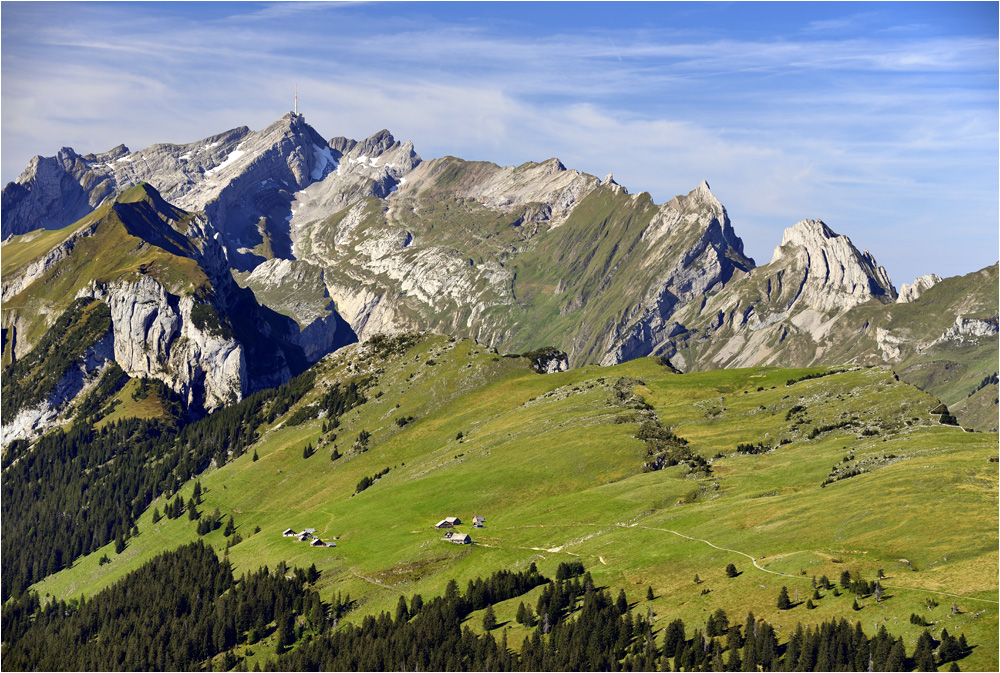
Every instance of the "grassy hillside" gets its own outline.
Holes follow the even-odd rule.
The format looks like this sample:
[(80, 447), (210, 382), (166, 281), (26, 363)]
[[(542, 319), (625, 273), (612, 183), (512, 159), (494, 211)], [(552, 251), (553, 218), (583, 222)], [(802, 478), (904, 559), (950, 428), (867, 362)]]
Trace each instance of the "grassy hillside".
[[(912, 612), (978, 646), (962, 664), (964, 671), (997, 667), (998, 519), (995, 505), (997, 436), (942, 426), (928, 412), (938, 401), (879, 368), (785, 370), (760, 368), (677, 375), (649, 357), (610, 368), (586, 367), (552, 375), (535, 375), (525, 359), (501, 357), (476, 343), (437, 336), (379, 340), (341, 350), (318, 364), (317, 386), (285, 414), (261, 429), (261, 440), (246, 454), (202, 476), (202, 512), (233, 516), (243, 541), (227, 551), (237, 571), (281, 563), (320, 568), (324, 600), (339, 592), (359, 601), (349, 620), (394, 608), (400, 594), (440, 595), (452, 577), (463, 583), (501, 568), (524, 569), (533, 561), (550, 577), (560, 561), (581, 559), (601, 586), (624, 587), (636, 610), (651, 610), (658, 629), (677, 617), (697, 625), (719, 606), (740, 621), (748, 610), (775, 623), (783, 640), (796, 622), (816, 623), (834, 616), (860, 620), (867, 631), (883, 624), (912, 647), (921, 629), (908, 622)], [(44, 596), (89, 596), (163, 550), (197, 539), (196, 525), (185, 517), (153, 523), (151, 510), (139, 522), (139, 533), (118, 556), (110, 544), (36, 586)], [(880, 605), (868, 597), (854, 613), (851, 596), (823, 591), (816, 610), (778, 611), (775, 601), (782, 584), (803, 601), (812, 594), (812, 576), (837, 580), (844, 569), (871, 581), (882, 568), (888, 597)], [(649, 426), (669, 428), (712, 466), (708, 475), (683, 463), (656, 472), (642, 472), (647, 446), (635, 436)], [(338, 428), (302, 410), (319, 402), (335, 382), (360, 384), (368, 401), (340, 416)], [(447, 544), (432, 524), (446, 516), (460, 516), (475, 546)], [(313, 528), (324, 541), (337, 538), (337, 548), (313, 548), (280, 535), (285, 528)], [(518, 599), (496, 608), (514, 648), (529, 631), (513, 621)], [(220, 550), (227, 544), (221, 527), (205, 537)], [(468, 525), (476, 513), (487, 518), (483, 530)], [(255, 648), (258, 660), (274, 651), (266, 642)], [(741, 573), (728, 579), (723, 568), (732, 561)], [(358, 493), (359, 482), (389, 469)], [(760, 446), (756, 454), (737, 451), (740, 444)], [(467, 624), (479, 630), (482, 615), (474, 614)], [(180, 492), (190, 498), (190, 482)]]

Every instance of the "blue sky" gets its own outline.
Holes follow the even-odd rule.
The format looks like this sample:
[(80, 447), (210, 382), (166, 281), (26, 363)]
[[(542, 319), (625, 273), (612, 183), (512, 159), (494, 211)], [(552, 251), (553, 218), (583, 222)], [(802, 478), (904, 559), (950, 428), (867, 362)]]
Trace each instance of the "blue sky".
[(384, 127), (413, 144), (424, 159), (447, 155), (506, 164), (558, 157), (568, 166), (602, 177), (610, 172), (632, 192), (648, 191), (659, 204), (708, 180), (758, 264), (767, 263), (785, 228), (804, 218), (821, 218), (887, 267), (897, 287), (921, 274), (958, 275), (992, 264), (999, 256), (1000, 146), (998, 142), (998, 3), (991, 3), (70, 3), (4, 2), (0, 8), (2, 180), (13, 181), (33, 154), (52, 155), (62, 146), (95, 153), (125, 142), (133, 151), (156, 142), (190, 142), (242, 124), (259, 130), (291, 108), (293, 84), (299, 84), (300, 109), (321, 135), (364, 138)]

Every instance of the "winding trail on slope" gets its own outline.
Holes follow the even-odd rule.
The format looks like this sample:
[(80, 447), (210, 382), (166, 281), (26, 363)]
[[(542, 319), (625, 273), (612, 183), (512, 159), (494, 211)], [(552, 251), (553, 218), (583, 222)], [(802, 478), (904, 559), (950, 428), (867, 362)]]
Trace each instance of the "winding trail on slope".
[[(657, 528), (643, 525), (633, 524), (632, 527), (638, 527), (646, 529), (670, 533), (689, 540), (704, 543), (716, 549), (740, 555), (750, 559), (754, 567), (763, 572), (796, 579), (808, 579), (801, 576), (788, 574), (770, 570), (759, 565), (755, 557), (740, 551), (718, 546), (707, 540), (693, 537), (670, 529)], [(1000, 605), (1000, 601), (972, 597), (945, 592), (883, 583), (882, 586), (900, 590), (923, 592), (963, 599)]]

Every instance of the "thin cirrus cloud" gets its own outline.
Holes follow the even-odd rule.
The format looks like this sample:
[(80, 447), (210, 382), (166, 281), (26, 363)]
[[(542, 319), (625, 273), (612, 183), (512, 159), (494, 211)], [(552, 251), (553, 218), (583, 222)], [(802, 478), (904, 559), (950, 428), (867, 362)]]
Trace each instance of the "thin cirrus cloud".
[[(980, 31), (936, 31), (925, 16), (894, 16), (894, 6), (831, 17), (832, 9), (789, 28), (750, 31), (728, 24), (713, 3), (681, 6), (671, 21), (646, 18), (673, 5), (627, 6), (623, 13), (637, 20), (587, 22), (586, 13), (602, 9), (601, 3), (520, 9), (526, 11), (578, 10), (579, 17), (546, 26), (503, 13), (501, 6), (289, 3), (265, 4), (70, 4), (55, 13), (43, 3), (4, 3), (2, 10), (2, 168), (4, 182), (15, 178), (33, 154), (50, 155), (66, 144), (82, 152), (102, 151), (124, 142), (134, 150), (156, 142), (190, 142), (241, 124), (260, 129), (291, 107), (291, 85), (298, 82), (301, 108), (321, 135), (364, 137), (384, 127), (413, 143), (424, 158), (447, 155), (512, 164), (558, 156), (568, 166), (602, 176), (610, 172), (631, 191), (648, 190), (659, 203), (708, 179), (758, 262), (767, 261), (784, 228), (805, 217), (819, 217), (877, 255), (899, 284), (921, 273), (960, 274), (997, 261), (997, 39)], [(958, 234), (954, 243), (919, 246), (944, 221)]]

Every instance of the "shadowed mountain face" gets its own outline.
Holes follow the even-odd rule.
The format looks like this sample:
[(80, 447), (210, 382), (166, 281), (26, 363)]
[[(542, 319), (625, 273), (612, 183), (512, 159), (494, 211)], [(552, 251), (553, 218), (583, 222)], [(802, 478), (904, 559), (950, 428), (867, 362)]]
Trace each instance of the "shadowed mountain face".
[[(556, 159), (507, 167), (447, 157), (425, 161), (384, 129), (362, 142), (340, 137), (325, 141), (301, 116), (289, 113), (259, 132), (242, 127), (187, 145), (158, 144), (134, 153), (122, 146), (101, 154), (79, 155), (67, 147), (51, 158), (35, 157), (20, 177), (3, 189), (5, 363), (31, 349), (52, 319), (34, 319), (24, 305), (58, 308), (37, 278), (92, 233), (93, 219), (120, 192), (143, 182), (151, 187), (134, 207), (123, 233), (166, 256), (158, 270), (195, 259), (209, 281), (222, 320), (289, 345), (296, 355), (261, 347), (255, 357), (277, 382), (295, 369), (287, 359), (312, 362), (351, 338), (409, 331), (435, 331), (473, 338), (506, 351), (522, 352), (552, 345), (567, 353), (570, 364), (611, 364), (650, 354), (665, 355), (684, 371), (761, 364), (797, 365), (855, 363), (884, 364), (904, 370), (904, 377), (961, 406), (982, 378), (996, 371), (996, 285), (983, 276), (984, 283), (920, 278), (899, 294), (874, 257), (818, 220), (805, 220), (787, 229), (769, 264), (759, 267), (746, 254), (726, 211), (706, 183), (659, 206), (646, 193), (631, 195), (609, 175), (603, 180), (565, 167)], [(187, 218), (196, 224), (193, 235), (171, 224)]]
[[(320, 322), (307, 334), (291, 319), (257, 303), (252, 293), (234, 283), (224, 250), (203, 216), (190, 214), (166, 202), (150, 185), (143, 183), (126, 190), (83, 219), (65, 228), (13, 237), (5, 246), (3, 267), (4, 327), (5, 393), (20, 401), (4, 407), (4, 442), (33, 437), (61, 418), (113, 364), (130, 377), (158, 379), (166, 383), (195, 415), (237, 401), (253, 390), (280, 384), (330, 350), (355, 340), (350, 328), (334, 318)], [(43, 351), (75, 353), (65, 365), (55, 366)], [(85, 319), (91, 314), (107, 316), (103, 322)], [(82, 331), (72, 327), (78, 323), (92, 326)], [(51, 329), (66, 322), (55, 337)], [(6, 376), (17, 369), (19, 377)]]

